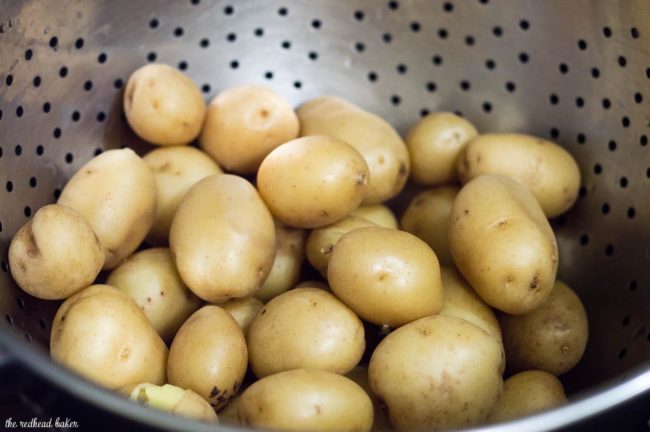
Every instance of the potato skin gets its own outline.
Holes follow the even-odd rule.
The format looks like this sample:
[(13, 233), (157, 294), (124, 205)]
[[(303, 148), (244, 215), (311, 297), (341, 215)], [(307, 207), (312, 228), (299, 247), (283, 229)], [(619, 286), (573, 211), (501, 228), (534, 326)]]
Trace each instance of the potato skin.
[(79, 212), (90, 224), (98, 238), (105, 254), (104, 270), (113, 269), (128, 256), (135, 251), (145, 237), (153, 222), (155, 212), (157, 191), (154, 176), (145, 162), (132, 149), (116, 149), (106, 151), (87, 162), (65, 185), (58, 200), (58, 204), (71, 207)]
[(252, 174), (256, 172), (263, 159), (276, 147), (297, 137), (299, 130), (298, 118), (289, 103), (269, 88), (257, 85), (245, 85), (227, 89), (216, 95), (209, 105), (200, 140), (200, 146), (228, 171), (243, 174)]
[(250, 325), (248, 336), (248, 345), (250, 365), (256, 376), (260, 378), (286, 370), (301, 368), (328, 370), (335, 373), (344, 374), (348, 372), (360, 361), (365, 348), (364, 329), (361, 320), (346, 306), (330, 293), (318, 288), (296, 288), (276, 297), (267, 303)]
[(284, 224), (300, 228), (315, 228), (330, 224), (343, 218), (360, 205), (366, 194), (369, 179), (368, 168), (361, 154), (350, 145), (338, 139), (322, 136), (310, 136), (293, 140), (278, 147), (265, 158), (260, 167), (257, 176), (257, 188), (272, 214)]
[(227, 311), (217, 306), (207, 305), (195, 312), (180, 328), (170, 347), (167, 369), (168, 382), (179, 387), (192, 390), (210, 402), (215, 411), (221, 409), (235, 396), (243, 380), (247, 365), (248, 356), (244, 334), (238, 324)]
[(383, 204), (376, 204), (372, 205), (361, 205), (350, 213), (351, 216), (355, 216), (363, 218), (379, 226), (382, 226), (388, 228), (399, 229), (397, 218), (391, 209), (387, 206)]
[(455, 199), (460, 189), (454, 186), (443, 186), (424, 191), (414, 197), (401, 217), (400, 224), (403, 230), (412, 233), (424, 241), (433, 249), (441, 264), (449, 266), (454, 265), (450, 249), (448, 236), (449, 228), (449, 216)]
[(416, 237), (406, 232), (380, 227), (366, 227), (355, 229), (343, 235), (335, 245), (328, 264), (328, 280), (333, 293), (362, 318), (375, 324), (394, 326), (402, 325), (422, 317), (438, 313), (443, 306), (444, 298), (438, 260), (428, 245)]
[(409, 131), (406, 138), (406, 144), (409, 151), (411, 166), (411, 179), (415, 182), (422, 185), (433, 186), (456, 182), (458, 178), (458, 160), (462, 151), (469, 140), (475, 137), (478, 133), (475, 127), (467, 120), (452, 113), (446, 112), (439, 112), (429, 114), (414, 125)]
[(479, 424), (487, 418), (501, 395), (503, 383), (500, 371), (501, 359), (500, 349), (494, 338), (482, 329), (462, 319), (450, 316), (436, 315), (422, 318), (405, 325), (394, 331), (381, 341), (373, 353), (369, 365), (369, 381), (373, 392), (387, 404), (391, 424), (398, 430), (422, 430), (455, 428)]
[(483, 174), (494, 174), (505, 175), (516, 179), (526, 185), (538, 201), (547, 217), (557, 216), (567, 211), (576, 202), (580, 185), (580, 173), (578, 165), (570, 153), (555, 143), (539, 138), (522, 134), (484, 134), (476, 137), (468, 143), (458, 163), (459, 176), (463, 184)]
[(530, 370), (516, 374), (505, 380), (503, 394), (490, 416), (489, 422), (502, 422), (523, 417), (562, 405), (568, 402), (565, 393), (563, 385), (558, 378), (547, 372), (535, 370)]
[(168, 353), (167, 348), (140, 308), (128, 296), (117, 289), (108, 285), (93, 285), (68, 298), (59, 308), (53, 320), (50, 343), (50, 352), (52, 359), (82, 376), (104, 387), (111, 389), (118, 389), (127, 385), (145, 382), (161, 385), (165, 382), (165, 371)]
[(508, 372), (514, 373), (530, 369), (542, 370), (558, 376), (567, 372), (575, 366), (582, 357), (588, 340), (588, 319), (580, 298), (564, 283), (557, 279), (547, 300), (535, 310), (525, 315), (515, 316), (504, 314), (497, 315), (501, 326), (508, 363)]
[(370, 175), (370, 180), (367, 193), (363, 201), (364, 204), (377, 204), (396, 196), (403, 188), (408, 178), (410, 167), (409, 155), (405, 144), (395, 129), (381, 117), (366, 111), (339, 97), (324, 96), (310, 100), (298, 108), (297, 112), (301, 126), (300, 136), (319, 135), (325, 135), (337, 138), (347, 142), (360, 152), (367, 163)]
[(116, 287), (133, 299), (143, 311), (161, 337), (167, 342), (171, 342), (176, 332), (188, 317), (201, 306), (202, 301), (192, 293), (182, 281), (177, 271), (170, 252), (168, 248), (154, 248), (138, 252), (130, 257), (110, 273), (107, 279), (107, 284)]
[(264, 305), (261, 301), (254, 297), (246, 297), (248, 298), (236, 299), (232, 299), (219, 305), (221, 307), (229, 313), (235, 320), (241, 328), (244, 334), (247, 335), (250, 325), (257, 315), (263, 309)]
[(205, 104), (202, 94), (194, 82), (184, 74), (171, 66), (160, 64), (148, 64), (134, 71), (127, 83), (124, 95), (123, 106), (128, 123), (135, 133), (141, 138), (150, 143), (158, 145), (180, 145), (187, 144), (198, 136), (205, 117)]
[(275, 252), (275, 233), (272, 217), (254, 187), (242, 177), (226, 174), (218, 174), (203, 179), (190, 188), (178, 208), (170, 229), (170, 247), (181, 278), (194, 293), (205, 301), (216, 303), (224, 302), (231, 298), (243, 298), (251, 295), (259, 288), (271, 269)]
[(190, 187), (200, 180), (210, 175), (218, 174), (222, 172), (220, 168), (208, 155), (193, 147), (187, 146), (160, 147), (147, 153), (143, 158), (153, 172), (157, 187), (157, 205), (153, 224), (147, 236), (147, 241), (153, 245), (167, 245), (172, 220), (180, 202)]
[(457, 268), (483, 300), (491, 306), (511, 314), (525, 314), (539, 307), (550, 294), (556, 276), (558, 261), (558, 251), (554, 234), (537, 201), (524, 185), (509, 177), (493, 175), (485, 175), (476, 178), (465, 185), (456, 197), (450, 216), (449, 242), (452, 255)]
[(238, 402), (238, 413), (240, 424), (255, 428), (276, 429), (291, 431), (353, 431), (366, 432), (371, 429), (373, 421), (373, 407), (370, 399), (363, 389), (346, 377), (322, 370), (294, 369), (266, 377), (252, 384), (241, 396)]
[(49, 300), (65, 299), (92, 284), (103, 266), (104, 254), (98, 239), (89, 223), (74, 209), (64, 206), (53, 204), (42, 207), (14, 236), (9, 246), (8, 257), (12, 276), (20, 288), (29, 294), (40, 299)]

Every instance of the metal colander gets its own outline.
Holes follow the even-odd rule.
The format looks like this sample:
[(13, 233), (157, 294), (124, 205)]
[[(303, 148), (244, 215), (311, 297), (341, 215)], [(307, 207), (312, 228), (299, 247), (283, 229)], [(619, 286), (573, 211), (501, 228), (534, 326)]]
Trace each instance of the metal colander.
[(12, 236), (38, 208), (56, 199), (67, 179), (85, 162), (103, 150), (128, 145), (144, 151), (147, 147), (127, 127), (121, 107), (122, 90), (131, 72), (150, 61), (174, 65), (194, 79), (208, 100), (221, 89), (243, 83), (261, 83), (274, 89), (295, 105), (322, 94), (339, 94), (389, 120), (402, 132), (426, 113), (440, 110), (453, 111), (471, 120), (480, 131), (518, 131), (546, 137), (566, 147), (579, 162), (583, 179), (578, 202), (569, 213), (553, 221), (560, 248), (560, 277), (581, 295), (590, 318), (590, 339), (583, 361), (563, 379), (573, 403), (563, 408), (505, 426), (518, 430), (551, 429), (607, 414), (641, 428), (650, 418), (650, 185), (650, 85), (650, 3), (646, 1), (570, 0), (350, 0), (210, 1), (206, 0), (148, 1), (0, 1), (0, 341), (6, 363), (18, 363), (65, 390), (68, 395), (101, 407), (107, 413), (166, 429), (197, 429), (199, 424), (138, 407), (80, 379), (49, 361), (47, 351), (51, 322), (58, 303), (35, 299), (16, 288), (8, 270), (7, 249)]

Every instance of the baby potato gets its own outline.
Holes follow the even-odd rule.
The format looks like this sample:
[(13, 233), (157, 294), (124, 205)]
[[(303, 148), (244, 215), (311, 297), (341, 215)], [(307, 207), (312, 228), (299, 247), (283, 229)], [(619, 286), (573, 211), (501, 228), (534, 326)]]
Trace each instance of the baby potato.
[(567, 211), (577, 200), (580, 184), (580, 173), (578, 165), (570, 153), (555, 143), (536, 137), (520, 134), (484, 134), (476, 137), (468, 143), (458, 162), (458, 170), (461, 181), (465, 183), (483, 174), (498, 174), (514, 178), (527, 186), (538, 201), (547, 217), (557, 216)]
[(301, 267), (305, 258), (305, 248), (306, 232), (301, 229), (293, 228), (286, 226), (275, 219), (276, 252), (272, 267), (269, 274), (262, 284), (261, 288), (253, 294), (263, 302), (267, 302), (272, 298), (293, 287), (298, 281), (300, 274)]
[(14, 236), (9, 247), (8, 256), (11, 274), (18, 286), (31, 295), (40, 299), (49, 300), (65, 299), (93, 283), (103, 266), (104, 254), (98, 239), (89, 223), (74, 208), (53, 204), (42, 207)]
[(269, 429), (288, 431), (324, 431), (357, 432), (370, 431), (373, 421), (373, 408), (371, 400), (361, 387), (349, 379), (328, 371), (308, 369), (294, 369), (265, 377), (254, 383), (244, 391), (238, 402), (238, 413), (241, 424), (254, 428)]
[(375, 223), (363, 218), (354, 215), (350, 215), (334, 223), (311, 231), (307, 239), (306, 248), (306, 254), (309, 262), (323, 277), (327, 278), (327, 269), (329, 260), (334, 246), (342, 235), (354, 229), (362, 227), (375, 226)]
[(408, 152), (405, 144), (397, 132), (390, 124), (380, 117), (364, 110), (340, 98), (328, 96), (313, 99), (300, 106), (297, 111), (301, 126), (300, 136), (319, 135), (326, 135), (345, 141), (358, 150), (367, 163), (370, 175), (367, 193), (363, 199), (363, 204), (377, 204), (396, 196), (403, 188), (409, 175), (410, 165)]
[(459, 157), (467, 142), (478, 134), (477, 129), (467, 120), (450, 112), (438, 112), (430, 114), (423, 118), (410, 129), (406, 138), (406, 144), (409, 151), (411, 166), (411, 179), (418, 184), (433, 186), (456, 182), (458, 178), (457, 166)]
[(316, 288), (324, 290), (331, 293), (329, 286), (326, 282), (317, 280), (306, 280), (308, 281), (303, 281), (297, 284), (294, 288)]
[(264, 158), (275, 148), (281, 144), (297, 138), (299, 130), (299, 123), (296, 114), (287, 101), (269, 88), (258, 85), (245, 85), (225, 90), (216, 95), (209, 105), (207, 114), (200, 138), (200, 145), (206, 152), (228, 171), (243, 174), (252, 174), (256, 172)]
[(181, 278), (194, 293), (205, 301), (216, 303), (224, 302), (231, 298), (242, 298), (250, 296), (259, 288), (271, 270), (275, 249), (275, 232), (272, 217), (256, 190), (248, 181), (235, 175), (219, 174), (202, 179), (191, 187), (181, 202), (174, 217), (170, 231), (170, 248)]
[(155, 178), (146, 163), (132, 149), (116, 149), (106, 151), (87, 162), (65, 185), (58, 200), (58, 204), (70, 207), (78, 211), (90, 224), (98, 238), (105, 256), (103, 270), (111, 270), (137, 249), (152, 225), (155, 213), (157, 192)]
[(387, 414), (382, 401), (378, 399), (371, 389), (368, 376), (368, 368), (365, 366), (357, 366), (345, 375), (345, 376), (360, 386), (369, 396), (373, 405), (373, 424), (371, 430), (374, 431), (391, 431), (391, 426)]
[(248, 346), (250, 366), (255, 375), (260, 378), (282, 371), (299, 368), (320, 369), (342, 374), (349, 372), (360, 360), (365, 348), (364, 329), (361, 320), (346, 306), (330, 293), (318, 288), (296, 288), (280, 295), (268, 302), (251, 323), (248, 335)]
[(564, 387), (558, 378), (547, 372), (535, 370), (530, 370), (516, 374), (505, 380), (503, 394), (489, 417), (490, 422), (501, 422), (516, 419), (553, 408), (567, 403)]
[(387, 404), (390, 421), (397, 430), (421, 430), (457, 428), (475, 425), (485, 421), (500, 397), (503, 385), (500, 368), (502, 360), (500, 348), (494, 337), (472, 323), (452, 316), (437, 315), (425, 317), (407, 324), (392, 332), (381, 341), (373, 353), (369, 365), (369, 382), (374, 393)]
[(358, 206), (365, 197), (369, 179), (368, 167), (360, 153), (347, 143), (338, 139), (322, 136), (310, 136), (293, 140), (278, 147), (265, 158), (260, 167), (257, 176), (257, 188), (272, 214), (284, 224), (300, 228), (315, 228), (327, 225), (342, 219)]
[(143, 312), (132, 299), (117, 289), (107, 285), (93, 285), (82, 290), (62, 303), (56, 313), (52, 326), (50, 344), (50, 353), (52, 360), (72, 370), (83, 377), (110, 389), (118, 389), (127, 385), (145, 382), (161, 385), (165, 383), (165, 371), (168, 353), (167, 348)]
[(558, 261), (558, 251), (555, 236), (540, 206), (531, 193), (524, 185), (509, 177), (494, 175), (483, 175), (467, 183), (456, 196), (450, 216), (449, 243), (454, 262), (461, 273), (483, 300), (491, 306), (510, 314), (523, 314), (531, 312), (542, 304), (550, 294), (556, 276)]
[(448, 237), (449, 229), (449, 216), (455, 199), (460, 189), (454, 186), (444, 186), (435, 188), (422, 192), (413, 198), (401, 218), (400, 224), (403, 230), (415, 235), (424, 241), (433, 249), (441, 264), (449, 266), (454, 265), (450, 250)]
[(501, 325), (509, 371), (514, 373), (530, 369), (542, 370), (558, 376), (570, 371), (581, 359), (587, 344), (589, 330), (587, 315), (580, 299), (567, 285), (558, 280), (556, 281), (550, 294), (544, 303), (533, 311), (525, 315), (515, 316), (504, 314), (498, 314), (498, 318)]
[(169, 383), (182, 388), (190, 389), (209, 401), (215, 411), (225, 406), (237, 393), (246, 372), (248, 356), (244, 334), (236, 321), (227, 311), (217, 306), (209, 305), (203, 307), (196, 312), (182, 325), (171, 344), (167, 366), (167, 375)]
[(350, 215), (360, 217), (372, 222), (378, 226), (380, 226), (388, 228), (399, 229), (397, 219), (392, 210), (384, 204), (376, 204), (374, 205), (361, 205), (350, 213)]
[(198, 136), (205, 117), (205, 104), (202, 94), (194, 82), (183, 73), (172, 67), (162, 64), (149, 64), (139, 68), (129, 77), (124, 94), (123, 107), (128, 123), (135, 133), (141, 138), (150, 143), (158, 145), (181, 145), (189, 143)]
[(203, 421), (209, 421), (218, 423), (218, 418), (213, 408), (207, 401), (192, 390), (187, 390), (168, 384), (161, 386), (148, 383), (144, 383), (133, 386), (131, 385), (119, 390), (131, 399), (143, 405), (148, 406), (174, 414), (189, 417)]
[(248, 332), (248, 330), (253, 320), (262, 309), (264, 305), (261, 301), (254, 297), (246, 297), (248, 298), (236, 299), (232, 299), (219, 305), (221, 307), (229, 313), (235, 320), (241, 328), (245, 336)]
[(160, 336), (167, 342), (171, 342), (177, 331), (187, 318), (201, 306), (202, 301), (192, 293), (182, 281), (177, 271), (170, 252), (168, 248), (155, 248), (141, 251), (131, 256), (113, 271), (107, 278), (107, 284), (116, 287), (131, 297), (143, 311)]
[(182, 199), (191, 186), (203, 178), (212, 175), (222, 173), (221, 169), (208, 155), (193, 147), (187, 146), (160, 147), (144, 155), (143, 160), (148, 164), (154, 175), (157, 187), (157, 205), (153, 224), (147, 236), (148, 242), (154, 245), (164, 245), (168, 243), (169, 232), (173, 217)]
[(380, 227), (367, 227), (355, 229), (343, 235), (335, 245), (330, 258), (327, 271), (329, 284), (334, 294), (363, 319), (375, 324), (397, 327), (422, 317), (438, 313), (444, 305), (444, 295), (441, 280), (439, 264), (435, 254), (426, 243), (406, 232)]

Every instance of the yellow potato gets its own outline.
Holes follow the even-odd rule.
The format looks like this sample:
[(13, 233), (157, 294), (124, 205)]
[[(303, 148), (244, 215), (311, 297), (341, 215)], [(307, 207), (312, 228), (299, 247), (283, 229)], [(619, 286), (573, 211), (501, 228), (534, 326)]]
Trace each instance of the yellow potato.
[(245, 85), (225, 90), (218, 94), (210, 103), (200, 139), (201, 147), (228, 171), (244, 174), (252, 174), (256, 172), (263, 159), (276, 147), (297, 137), (299, 130), (298, 118), (289, 103), (271, 89), (258, 85)]
[(388, 122), (376, 115), (363, 110), (340, 98), (329, 96), (314, 98), (302, 105), (297, 111), (301, 126), (300, 136), (325, 135), (340, 139), (347, 142), (360, 152), (368, 166), (370, 177), (367, 193), (363, 201), (364, 204), (377, 204), (396, 196), (403, 188), (409, 175), (410, 165), (408, 152), (405, 144), (397, 132)]
[(248, 345), (250, 366), (255, 375), (260, 378), (286, 370), (301, 368), (328, 370), (335, 373), (344, 374), (351, 370), (360, 360), (365, 348), (364, 329), (361, 320), (346, 306), (330, 293), (318, 288), (296, 288), (280, 295), (266, 304), (250, 325), (248, 336)]
[(135, 251), (145, 237), (153, 222), (156, 205), (156, 184), (153, 174), (145, 162), (130, 149), (117, 149), (106, 151), (87, 162), (65, 185), (58, 200), (58, 204), (71, 207), (79, 212), (90, 224), (98, 238), (105, 255), (103, 269), (108, 270), (115, 268), (122, 261)]
[(366, 432), (371, 429), (373, 421), (373, 408), (371, 400), (362, 388), (347, 378), (327, 371), (303, 369), (294, 369), (266, 377), (252, 384), (241, 396), (238, 402), (238, 412), (240, 423), (253, 428), (293, 431), (311, 431)]
[(149, 166), (155, 177), (157, 188), (157, 205), (153, 224), (147, 236), (148, 242), (154, 245), (164, 245), (168, 243), (169, 232), (173, 217), (182, 199), (191, 186), (203, 178), (212, 175), (222, 173), (220, 167), (207, 155), (194, 147), (186, 146), (174, 146), (154, 149), (145, 155), (143, 159)]
[(93, 283), (103, 266), (104, 254), (98, 239), (89, 223), (74, 209), (64, 206), (54, 204), (42, 207), (14, 236), (9, 247), (8, 256), (11, 274), (18, 286), (31, 295), (44, 300), (65, 299)]
[(209, 402), (191, 390), (187, 390), (168, 384), (161, 386), (154, 385), (149, 383), (144, 383), (133, 386), (132, 384), (119, 390), (130, 397), (129, 398), (143, 405), (148, 406), (174, 414), (193, 418), (198, 420), (214, 422), (218, 423), (218, 419), (216, 414)]
[(411, 179), (415, 182), (423, 185), (432, 186), (456, 182), (458, 178), (457, 166), (459, 157), (467, 142), (478, 134), (476, 128), (467, 120), (452, 113), (446, 112), (438, 112), (430, 114), (423, 118), (410, 129), (406, 138), (406, 144), (409, 151), (411, 166)]
[(375, 226), (375, 223), (363, 218), (354, 215), (350, 215), (332, 224), (312, 230), (307, 238), (306, 249), (307, 258), (309, 262), (323, 277), (327, 278), (327, 269), (329, 260), (334, 246), (341, 236), (354, 229), (362, 227)]
[(196, 295), (209, 302), (220, 303), (232, 298), (248, 297), (259, 288), (271, 269), (275, 252), (275, 233), (272, 217), (254, 187), (242, 177), (225, 174), (218, 174), (205, 178), (190, 188), (178, 208), (170, 229), (170, 247), (181, 278)]
[(215, 410), (222, 408), (236, 395), (246, 372), (248, 356), (244, 334), (237, 323), (228, 312), (218, 306), (208, 305), (195, 312), (180, 328), (171, 345), (167, 367), (167, 377), (169, 383), (182, 388), (190, 389), (209, 401)]
[(567, 372), (575, 366), (581, 359), (586, 347), (589, 332), (587, 315), (580, 299), (567, 285), (557, 280), (547, 300), (535, 310), (525, 315), (515, 316), (501, 314), (497, 315), (501, 325), (509, 371), (513, 373), (530, 369), (536, 369), (548, 372), (558, 376)]
[(306, 232), (301, 229), (293, 228), (283, 225), (280, 221), (274, 220), (275, 226), (276, 248), (275, 256), (271, 270), (261, 287), (254, 295), (263, 302), (267, 302), (272, 298), (293, 287), (299, 279), (301, 267), (305, 258), (305, 248)]
[(391, 430), (391, 426), (384, 406), (383, 405), (383, 401), (379, 400), (372, 390), (370, 386), (368, 375), (368, 370), (367, 366), (357, 366), (345, 375), (345, 376), (353, 381), (361, 387), (367, 394), (370, 398), (373, 405), (373, 424), (371, 430), (377, 432), (381, 431), (385, 432)]
[(257, 176), (257, 186), (262, 197), (273, 215), (286, 225), (302, 228), (315, 228), (330, 224), (343, 218), (358, 206), (365, 196), (368, 185), (368, 167), (360, 153), (347, 143), (338, 139), (322, 136), (310, 136), (293, 140), (278, 147), (265, 158), (260, 167)]
[(177, 331), (187, 318), (201, 306), (202, 301), (191, 292), (180, 278), (168, 248), (155, 248), (141, 251), (131, 256), (113, 271), (107, 278), (107, 284), (116, 287), (131, 297), (144, 312), (154, 328), (165, 341), (170, 343)]
[(460, 189), (454, 186), (444, 186), (435, 188), (422, 192), (413, 198), (401, 218), (400, 224), (403, 230), (412, 233), (427, 243), (435, 252), (441, 264), (450, 266), (454, 264), (449, 245), (448, 235), (449, 231), (449, 216), (455, 199)]
[(350, 215), (360, 217), (372, 222), (377, 225), (388, 228), (399, 229), (397, 219), (392, 210), (384, 204), (376, 204), (374, 205), (361, 205), (350, 213)]
[(251, 323), (262, 309), (264, 305), (261, 301), (254, 297), (246, 297), (248, 298), (236, 299), (232, 299), (222, 304), (218, 305), (228, 312), (235, 320), (241, 328), (245, 335), (247, 334)]
[(485, 175), (476, 178), (465, 185), (455, 199), (450, 217), (449, 241), (452, 255), (457, 268), (483, 300), (491, 306), (511, 314), (525, 314), (539, 307), (550, 294), (556, 276), (558, 261), (558, 252), (555, 236), (540, 206), (528, 189), (516, 180), (503, 176)]
[(123, 107), (129, 125), (139, 137), (153, 144), (160, 145), (181, 145), (189, 143), (198, 136), (205, 117), (205, 103), (200, 91), (194, 82), (183, 73), (172, 67), (162, 64), (148, 64), (137, 69), (129, 78), (124, 94)]
[(458, 163), (459, 177), (465, 183), (483, 174), (494, 174), (505, 175), (516, 179), (527, 186), (538, 201), (547, 217), (557, 216), (567, 211), (577, 200), (580, 184), (580, 172), (577, 163), (568, 151), (556, 144), (537, 137), (520, 134), (487, 134), (477, 136), (468, 143)]
[(140, 308), (125, 294), (113, 287), (106, 285), (92, 285), (67, 299), (58, 309), (52, 325), (50, 344), (50, 352), (52, 360), (72, 370), (83, 377), (109, 389), (118, 389), (127, 385), (145, 382), (161, 385), (165, 382), (165, 371), (168, 352), (167, 348)]
[(492, 336), (472, 323), (452, 316), (437, 315), (422, 318), (397, 329), (382, 340), (373, 353), (369, 365), (369, 382), (374, 393), (386, 403), (391, 423), (398, 430), (433, 430), (471, 426), (485, 421), (500, 397), (503, 385), (500, 368), (502, 360), (500, 347)]
[(308, 281), (303, 281), (296, 285), (294, 288), (316, 288), (321, 289), (327, 291), (331, 293), (331, 291), (327, 283), (323, 281), (315, 280), (306, 280)]
[(501, 422), (520, 418), (556, 407), (567, 403), (564, 387), (558, 378), (547, 372), (535, 370), (530, 370), (516, 374), (505, 380), (503, 394), (489, 417), (489, 422)]
[(441, 280), (439, 264), (435, 254), (426, 243), (406, 232), (380, 227), (367, 227), (355, 229), (343, 235), (335, 245), (328, 264), (328, 280), (333, 293), (362, 318), (375, 324), (384, 324), (396, 327), (426, 316), (438, 313), (443, 306), (444, 296)]

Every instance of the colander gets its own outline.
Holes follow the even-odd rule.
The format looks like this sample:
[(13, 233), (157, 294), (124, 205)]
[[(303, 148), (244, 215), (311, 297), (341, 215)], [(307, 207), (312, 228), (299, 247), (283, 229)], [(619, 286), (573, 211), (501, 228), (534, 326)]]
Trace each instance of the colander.
[(219, 91), (244, 82), (268, 85), (295, 105), (315, 96), (336, 93), (388, 119), (401, 132), (427, 113), (440, 110), (452, 111), (472, 121), (480, 131), (518, 131), (549, 138), (567, 148), (579, 162), (583, 179), (578, 202), (569, 213), (552, 221), (560, 248), (560, 277), (581, 295), (590, 319), (590, 339), (583, 361), (563, 378), (572, 403), (564, 407), (515, 422), (489, 427), (493, 430), (527, 431), (612, 425), (630, 429), (646, 429), (650, 413), (650, 134), (650, 2), (643, 0), (317, 0), (241, 1), (175, 0), (159, 1), (99, 0), (20, 1), (0, 0), (0, 345), (5, 385), (20, 385), (11, 364), (50, 383), (68, 397), (96, 408), (106, 422), (112, 418), (166, 430), (215, 430), (220, 429), (142, 408), (87, 382), (49, 361), (47, 350), (51, 323), (58, 303), (38, 300), (19, 290), (10, 277), (6, 253), (11, 237), (40, 206), (55, 201), (67, 179), (85, 162), (103, 150), (128, 145), (142, 151), (149, 149), (127, 127), (121, 107), (122, 88), (133, 70), (152, 61), (176, 66), (195, 80), (208, 100)]

